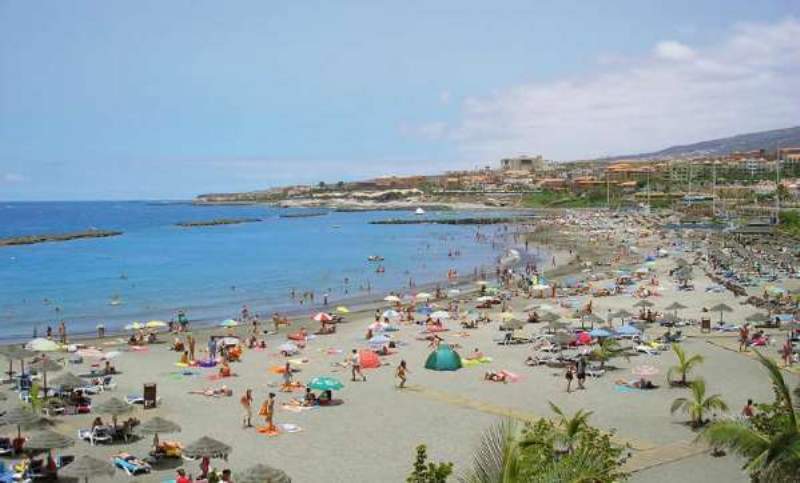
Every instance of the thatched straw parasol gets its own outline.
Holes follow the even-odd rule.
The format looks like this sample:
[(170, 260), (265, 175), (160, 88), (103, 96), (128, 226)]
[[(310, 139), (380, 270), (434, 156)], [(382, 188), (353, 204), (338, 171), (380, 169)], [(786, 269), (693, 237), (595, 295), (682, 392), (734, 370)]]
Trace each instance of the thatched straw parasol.
[(583, 324), (587, 321), (590, 322), (592, 328), (594, 328), (595, 323), (596, 324), (601, 324), (605, 322), (605, 320), (597, 315), (593, 313), (585, 315), (581, 319), (582, 326), (583, 328)]
[(191, 458), (215, 458), (226, 457), (231, 453), (232, 449), (231, 447), (210, 437), (205, 436), (184, 447), (183, 454)]
[(688, 307), (678, 302), (673, 302), (673, 303), (666, 307), (665, 310), (671, 310), (675, 311), (684, 309), (688, 308)]
[(83, 387), (85, 384), (85, 382), (77, 376), (71, 372), (67, 372), (53, 379), (50, 383), (55, 387), (59, 387), (63, 389), (70, 390), (77, 388)]
[(237, 474), (235, 480), (238, 483), (291, 483), (291, 479), (284, 471), (262, 464), (257, 464), (240, 473)]
[(166, 434), (180, 432), (181, 428), (178, 424), (158, 416), (157, 416), (140, 425), (137, 431), (143, 434), (154, 434), (153, 444), (157, 449), (159, 442), (158, 435), (166, 433)]
[(42, 430), (33, 433), (29, 436), (25, 444), (26, 449), (27, 448), (38, 450), (43, 450), (62, 449), (73, 446), (76, 441), (72, 438), (50, 430)]
[(655, 304), (647, 300), (643, 299), (641, 300), (632, 306), (638, 308), (640, 307), (643, 308), (649, 308), (654, 306)]
[(8, 359), (9, 363), (9, 372), (8, 370), (9, 377), (13, 376), (13, 361), (18, 360), (21, 367), (20, 371), (24, 373), (24, 363), (25, 359), (29, 359), (35, 357), (37, 354), (19, 346), (12, 345), (0, 348), (0, 354)]
[(709, 310), (713, 312), (719, 312), (720, 314), (720, 322), (723, 322), (723, 313), (726, 312), (733, 312), (733, 309), (729, 306), (723, 303), (720, 303), (710, 308)]
[(758, 312), (757, 312), (750, 315), (745, 318), (745, 321), (755, 323), (760, 323), (770, 321), (770, 317), (765, 314)]
[(43, 387), (45, 391), (45, 395), (48, 387), (47, 380), (47, 373), (59, 371), (64, 367), (48, 357), (43, 357), (30, 363), (30, 367), (37, 370), (43, 372)]
[(63, 469), (60, 474), (73, 478), (82, 479), (88, 483), (90, 478), (99, 477), (112, 477), (115, 472), (115, 467), (109, 462), (85, 455), (78, 458)]
[(133, 406), (115, 397), (113, 397), (108, 400), (97, 405), (93, 410), (98, 413), (111, 415), (113, 424), (116, 428), (117, 422), (117, 417), (123, 415), (127, 414), (133, 411)]
[(509, 320), (504, 322), (500, 326), (500, 330), (504, 330), (508, 331), (521, 329), (525, 326), (523, 322), (519, 320)]
[(39, 416), (35, 414), (33, 410), (24, 406), (15, 406), (7, 411), (0, 419), (0, 425), (16, 425), (18, 430), (18, 438), (21, 438), (21, 426), (30, 426), (38, 424), (41, 420)]

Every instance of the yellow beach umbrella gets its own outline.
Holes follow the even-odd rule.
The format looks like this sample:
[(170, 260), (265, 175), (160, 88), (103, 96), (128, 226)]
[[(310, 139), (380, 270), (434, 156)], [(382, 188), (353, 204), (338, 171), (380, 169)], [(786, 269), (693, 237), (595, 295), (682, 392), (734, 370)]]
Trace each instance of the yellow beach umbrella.
[(151, 320), (145, 324), (145, 327), (150, 328), (155, 328), (164, 327), (168, 326), (167, 322), (156, 320)]
[(144, 328), (144, 325), (139, 322), (133, 322), (129, 324), (128, 324), (123, 328), (126, 330), (138, 330)]
[(350, 311), (347, 307), (343, 306), (340, 306), (336, 307), (336, 312), (344, 314), (350, 313)]
[(500, 314), (500, 318), (505, 321), (507, 321), (512, 320), (516, 318), (514, 314), (511, 312), (504, 312)]

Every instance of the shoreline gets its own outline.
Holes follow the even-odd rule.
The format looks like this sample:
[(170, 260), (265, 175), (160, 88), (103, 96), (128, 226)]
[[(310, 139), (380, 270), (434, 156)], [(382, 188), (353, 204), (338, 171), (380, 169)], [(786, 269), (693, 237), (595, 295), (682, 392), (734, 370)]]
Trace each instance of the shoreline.
[[(310, 318), (316, 313), (326, 311), (332, 313), (337, 306), (346, 306), (350, 311), (345, 318), (361, 316), (378, 308), (386, 307), (389, 303), (383, 300), (384, 294), (374, 294), (356, 295), (339, 299), (330, 299), (327, 306), (322, 303), (307, 304), (303, 305), (297, 304), (294, 308), (272, 312), (287, 316), (293, 324), (302, 327), (302, 320), (309, 324), (318, 324)], [(516, 267), (528, 261), (537, 260), (544, 264), (546, 260), (554, 256), (558, 259), (556, 266), (543, 271), (545, 276), (563, 276), (563, 274), (551, 275), (554, 271), (571, 270), (573, 260), (566, 251), (540, 243), (538, 247), (534, 245), (515, 263), (509, 266)], [(473, 283), (477, 280), (472, 272), (468, 275), (461, 275), (452, 280), (442, 279), (415, 285), (413, 292), (432, 292), (439, 286), (443, 290), (457, 289), (462, 292), (453, 299), (459, 299), (476, 294), (480, 289)], [(106, 327), (105, 337), (99, 338), (96, 330), (74, 332), (68, 331), (68, 339), (71, 343), (100, 342), (127, 337), (130, 332), (121, 327), (110, 330)], [(225, 329), (217, 325), (220, 319), (206, 315), (190, 319), (190, 332), (205, 333)], [(23, 344), (34, 337), (30, 336), (0, 336), (0, 347), (4, 347)], [(492, 281), (496, 280), (495, 265), (475, 267), (487, 276), (483, 280)], [(258, 312), (266, 318), (260, 319), (262, 324), (270, 323), (269, 314)], [(516, 245), (509, 243), (504, 246), (505, 251), (512, 248), (520, 249)], [(385, 293), (409, 290), (406, 286), (401, 290), (394, 288)], [(448, 298), (430, 301), (433, 302), (452, 299)], [(241, 305), (249, 305), (245, 299)], [(162, 335), (170, 332), (158, 331)], [(42, 333), (37, 333), (37, 337), (42, 337)]]

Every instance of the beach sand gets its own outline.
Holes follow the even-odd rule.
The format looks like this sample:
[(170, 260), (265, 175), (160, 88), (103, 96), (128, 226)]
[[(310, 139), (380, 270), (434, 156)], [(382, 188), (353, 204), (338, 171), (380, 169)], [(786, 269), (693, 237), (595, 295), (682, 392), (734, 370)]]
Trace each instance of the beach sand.
[[(735, 458), (711, 458), (699, 448), (692, 452), (683, 447), (695, 438), (682, 415), (669, 415), (671, 400), (686, 394), (685, 390), (665, 387), (664, 376), (676, 358), (670, 353), (613, 360), (617, 370), (587, 382), (587, 390), (566, 393), (563, 370), (525, 367), (523, 361), (533, 351), (529, 345), (502, 347), (492, 341), (500, 335), (497, 320), (460, 338), (454, 321), (443, 337), (465, 356), (476, 347), (494, 359), (493, 363), (451, 372), (435, 372), (422, 368), (429, 350), (427, 342), (417, 340), (419, 326), (404, 326), (392, 336), (402, 343), (398, 354), (382, 358), (387, 365), (366, 372), (367, 382), (350, 382), (349, 369), (335, 367), (351, 349), (365, 347), (365, 333), (374, 309), (350, 314), (334, 335), (317, 336), (297, 358), (307, 358), (296, 378), (302, 382), (323, 374), (339, 378), (346, 387), (334, 394), (345, 401), (342, 405), (297, 413), (280, 409), (280, 404), (303, 393), (279, 393), (275, 422), (297, 424), (303, 431), (270, 437), (242, 427), (239, 398), (246, 388), (253, 388), (257, 407), (281, 379), (267, 370), (286, 361), (275, 349), (285, 341), (285, 331), (269, 337), (267, 351), (246, 350), (241, 363), (231, 364), (236, 376), (223, 381), (234, 392), (234, 397), (208, 398), (187, 392), (223, 384), (207, 379), (216, 370), (193, 369), (197, 376), (179, 376), (178, 355), (165, 344), (151, 345), (147, 352), (124, 352), (114, 363), (124, 373), (116, 377), (118, 388), (94, 397), (94, 405), (112, 397), (141, 392), (144, 381), (157, 383), (160, 408), (144, 411), (139, 406), (133, 414), (142, 420), (158, 415), (181, 424), (183, 432), (161, 437), (188, 443), (206, 434), (234, 447), (228, 461), (213, 460), (211, 466), (239, 471), (259, 462), (285, 470), (295, 482), (330, 481), (403, 481), (410, 471), (416, 445), (425, 443), (432, 460), (455, 462), (457, 473), (469, 466), (473, 450), (483, 431), (506, 415), (525, 420), (551, 416), (548, 401), (571, 413), (581, 408), (593, 411), (591, 423), (605, 430), (615, 430), (619, 440), (633, 446), (630, 470), (647, 463), (653, 465), (634, 474), (632, 482), (658, 482), (679, 477), (684, 481), (748, 481)], [(696, 374), (706, 378), (709, 393), (720, 393), (736, 413), (749, 397), (757, 401), (772, 400), (771, 388), (760, 366), (752, 358), (726, 348), (735, 345), (735, 335), (704, 335), (691, 328), (684, 346), (688, 354), (701, 353), (707, 358)], [(698, 273), (695, 292), (676, 292), (665, 274), (674, 259), (659, 259), (655, 268), (667, 290), (652, 299), (660, 309), (677, 300), (690, 307), (681, 315), (699, 320), (702, 308), (724, 301), (737, 310), (727, 318), (739, 321), (754, 310), (744, 308), (728, 293), (705, 293), (709, 280)], [(640, 364), (654, 365), (661, 371), (653, 380), (663, 387), (657, 391), (616, 392), (613, 380), (633, 378), (629, 369)], [(129, 444), (91, 446), (83, 441), (62, 453), (109, 458), (120, 450), (145, 457), (151, 442), (150, 436)], [(626, 295), (594, 299), (594, 313), (601, 315), (624, 308), (632, 312), (636, 298)], [(59, 418), (55, 429), (69, 435), (89, 426), (94, 414)], [(198, 462), (180, 462), (135, 479), (142, 481), (170, 480), (179, 464), (197, 476)], [(508, 384), (484, 382), (483, 372), (504, 369), (521, 375), (521, 382)], [(394, 368), (404, 358), (410, 369), (408, 389), (395, 388)], [(522, 315), (522, 308), (534, 300), (518, 297), (511, 302), (512, 311)], [(318, 323), (295, 319), (292, 331), (304, 326), (313, 331)], [(199, 331), (198, 349), (205, 347), (208, 331)], [(527, 324), (525, 332), (538, 333), (542, 325)], [(76, 375), (87, 371), (87, 364), (70, 368)], [(118, 471), (112, 481), (126, 481), (131, 478)], [(327, 348), (342, 350), (340, 355), (327, 355)], [(786, 374), (793, 387), (799, 377)], [(564, 253), (558, 253), (559, 262), (570, 258)], [(659, 334), (664, 330), (656, 327), (650, 331)]]

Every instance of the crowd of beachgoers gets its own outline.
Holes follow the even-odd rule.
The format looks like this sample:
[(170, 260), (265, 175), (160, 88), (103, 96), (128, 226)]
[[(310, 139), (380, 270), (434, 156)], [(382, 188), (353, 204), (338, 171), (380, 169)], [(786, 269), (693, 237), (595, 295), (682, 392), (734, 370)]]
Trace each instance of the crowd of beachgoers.
[[(279, 314), (258, 318), (250, 306), (212, 328), (194, 328), (191, 313), (166, 314), (171, 320), (130, 324), (124, 337), (111, 334), (93, 340), (71, 340), (65, 323), (26, 343), (1, 349), (9, 363), (1, 422), (8, 431), (0, 446), (5, 453), (2, 478), (11, 481), (58, 473), (111, 480), (134, 474), (163, 481), (308, 481), (325, 477), (338, 481), (403, 480), (416, 439), (471, 438), (481, 429), (457, 424), (460, 417), (483, 423), (505, 412), (542, 409), (549, 400), (588, 406), (605, 427), (633, 440), (669, 441), (691, 437), (685, 429), (669, 426), (661, 402), (676, 384), (662, 376), (673, 360), (674, 344), (687, 345), (719, 364), (710, 364), (716, 383), (730, 382), (727, 366), (752, 364), (747, 354), (754, 348), (780, 360), (792, 375), (800, 353), (800, 322), (797, 248), (710, 231), (667, 228), (665, 219), (652, 214), (585, 211), (546, 216), (533, 222), (495, 228), (495, 235), (514, 247), (492, 271), (451, 278), (426, 292), (409, 285), (359, 308), (319, 301), (303, 316)], [(769, 386), (743, 369), (740, 377), (754, 377), (735, 389), (746, 416), (754, 410), (748, 400), (769, 395)], [(620, 406), (613, 394), (645, 394), (629, 411), (652, 423), (652, 430), (615, 412)], [(449, 445), (444, 455), (464, 465), (470, 450)], [(384, 435), (377, 447), (361, 434), (374, 431)], [(365, 452), (388, 462), (377, 466)], [(348, 448), (332, 456), (332, 444)], [(636, 447), (627, 462), (636, 465)]]

